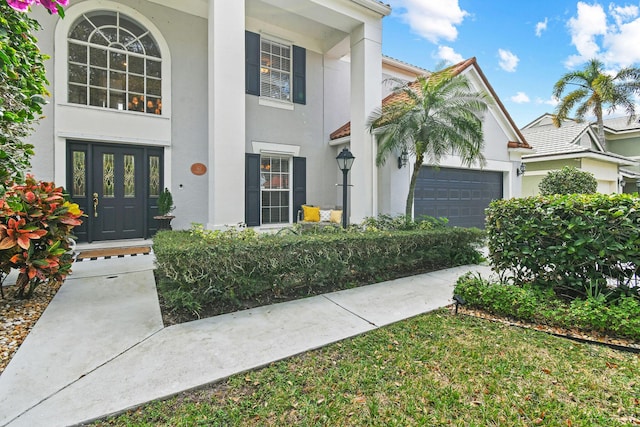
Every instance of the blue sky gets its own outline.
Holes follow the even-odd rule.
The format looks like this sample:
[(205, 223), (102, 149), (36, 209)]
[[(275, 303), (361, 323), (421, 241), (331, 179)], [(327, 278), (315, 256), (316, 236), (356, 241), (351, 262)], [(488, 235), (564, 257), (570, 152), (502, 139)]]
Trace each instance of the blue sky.
[(517, 125), (521, 127), (546, 112), (553, 112), (556, 103), (551, 97), (553, 85), (565, 72), (581, 68), (588, 59), (596, 57), (603, 61), (607, 70), (616, 71), (625, 66), (638, 65), (640, 61), (640, 1), (512, 0), (386, 0), (393, 8), (392, 14), (384, 19), (383, 42), (383, 54), (433, 71), (444, 61), (455, 62), (475, 56), (480, 66)]

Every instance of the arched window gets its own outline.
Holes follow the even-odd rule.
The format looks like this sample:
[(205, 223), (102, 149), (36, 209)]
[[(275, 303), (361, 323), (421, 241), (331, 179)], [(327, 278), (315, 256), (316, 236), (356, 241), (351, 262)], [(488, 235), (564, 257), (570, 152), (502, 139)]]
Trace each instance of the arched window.
[(68, 37), (68, 102), (76, 104), (157, 114), (162, 114), (161, 71), (161, 54), (157, 44), (150, 32), (132, 19), (119, 12), (95, 11), (82, 15), (71, 27)]

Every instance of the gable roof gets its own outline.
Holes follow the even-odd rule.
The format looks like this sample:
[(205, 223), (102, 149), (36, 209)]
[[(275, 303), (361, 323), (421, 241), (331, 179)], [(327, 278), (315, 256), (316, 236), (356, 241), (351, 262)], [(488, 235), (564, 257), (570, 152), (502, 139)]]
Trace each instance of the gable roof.
[[(623, 156), (603, 151), (598, 143), (591, 123), (568, 120), (559, 128), (550, 123), (521, 129), (522, 132), (530, 143), (535, 147), (536, 153), (523, 155), (523, 161), (545, 161), (551, 158), (584, 157), (590, 157), (623, 165), (633, 165), (637, 163)], [(580, 145), (580, 140), (587, 135), (591, 143), (596, 145), (598, 149)], [(546, 116), (544, 115), (527, 126)]]
[[(531, 149), (531, 147), (516, 125), (485, 76), (479, 66), (475, 57), (473, 57), (447, 68), (447, 70), (453, 70), (454, 75), (460, 74), (466, 70), (471, 68), (475, 69), (483, 83), (496, 103), (500, 111), (503, 115), (518, 138), (518, 141), (508, 141), (508, 148), (520, 148)], [(351, 130), (350, 121), (330, 134), (330, 140), (334, 140), (347, 137), (351, 135)], [(407, 95), (403, 93), (391, 93), (382, 100), (382, 105), (398, 102), (408, 101)], [(414, 87), (418, 85), (417, 80), (408, 85)]]
[(619, 117), (604, 120), (604, 128), (606, 132), (615, 133), (623, 132), (640, 131), (640, 121), (637, 116), (630, 121), (628, 115), (623, 117)]

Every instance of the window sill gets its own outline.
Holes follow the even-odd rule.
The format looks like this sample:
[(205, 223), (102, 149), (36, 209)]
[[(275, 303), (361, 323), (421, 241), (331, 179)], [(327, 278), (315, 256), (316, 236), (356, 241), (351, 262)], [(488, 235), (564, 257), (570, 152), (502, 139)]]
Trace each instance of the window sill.
[(258, 101), (259, 105), (288, 110), (294, 110), (294, 104), (290, 102), (286, 101), (282, 101), (271, 98), (263, 97), (259, 97)]

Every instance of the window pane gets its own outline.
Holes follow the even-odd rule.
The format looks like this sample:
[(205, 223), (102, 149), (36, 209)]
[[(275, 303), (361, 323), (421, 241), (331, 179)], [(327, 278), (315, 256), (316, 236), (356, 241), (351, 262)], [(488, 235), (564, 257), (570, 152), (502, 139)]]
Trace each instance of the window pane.
[(71, 39), (79, 40), (83, 41), (87, 41), (90, 33), (93, 31), (93, 27), (83, 16), (71, 31), (69, 37)]
[(149, 35), (147, 35), (140, 39), (140, 40), (142, 44), (144, 47), (146, 55), (148, 55), (154, 57), (160, 58), (160, 53), (156, 44), (152, 37)]
[(110, 42), (106, 35), (102, 34), (104, 33), (98, 29), (90, 36), (90, 40), (89, 41), (90, 43), (102, 46), (108, 46)]
[(125, 102), (125, 93), (123, 92), (114, 91), (110, 91), (110, 100), (109, 107), (113, 109), (124, 110)]
[(104, 153), (103, 156), (103, 197), (108, 198), (114, 197), (114, 154)]
[(105, 107), (107, 106), (106, 97), (106, 89), (99, 89), (91, 88), (90, 91), (90, 105), (94, 106)]
[(146, 111), (147, 113), (156, 114), (161, 114), (161, 108), (162, 108), (160, 100), (157, 98), (147, 97), (146, 107)]
[(131, 75), (129, 76), (128, 89), (130, 91), (140, 93), (144, 93), (144, 78), (140, 76), (135, 76)]
[(125, 46), (126, 50), (129, 50), (128, 46), (136, 41), (136, 37), (125, 29), (121, 28), (120, 27), (120, 32), (119, 43)]
[(115, 43), (118, 41), (117, 34), (117, 29), (115, 28), (108, 28), (110, 27), (104, 28), (104, 27), (100, 29), (100, 30), (103, 36), (111, 43)]
[(128, 58), (128, 69), (130, 73), (141, 74), (139, 75), (144, 75), (144, 59), (136, 56), (130, 55)]
[(129, 95), (128, 110), (132, 111), (136, 111), (140, 112), (144, 111), (144, 97), (141, 95), (131, 94)]
[(68, 102), (78, 104), (87, 105), (87, 90), (85, 86), (69, 85), (68, 94)]
[(113, 72), (114, 71), (110, 72), (110, 89), (125, 90), (126, 88), (126, 77), (125, 73)]
[(149, 156), (149, 196), (159, 196), (160, 192), (160, 156)]
[(85, 152), (81, 151), (73, 151), (73, 181), (72, 197), (86, 197), (86, 169)]
[(154, 95), (158, 96), (161, 95), (161, 81), (157, 79), (155, 79), (147, 78), (147, 94)]
[(90, 50), (90, 65), (105, 68), (107, 67), (107, 52), (101, 48), (96, 48), (92, 47)]
[(124, 197), (129, 198), (135, 198), (135, 159), (134, 155), (125, 154), (124, 157)]
[(120, 24), (121, 28), (134, 35), (137, 38), (147, 31), (135, 22), (127, 17), (121, 14), (120, 17)]
[(126, 70), (126, 55), (122, 53), (114, 52), (109, 52), (110, 62), (110, 68), (115, 70), (124, 71)]
[(77, 83), (86, 84), (87, 80), (87, 67), (85, 66), (77, 65), (73, 64), (69, 64), (68, 70), (69, 72), (69, 83)]
[(106, 89), (107, 75), (106, 70), (99, 69), (91, 67), (90, 72), (90, 84), (93, 86), (98, 86)]
[(87, 64), (87, 48), (86, 46), (73, 43), (69, 43), (69, 61), (78, 63), (83, 64)]
[(147, 76), (160, 78), (161, 76), (161, 63), (158, 61), (151, 60), (147, 60), (147, 68), (146, 72)]
[(126, 47), (129, 52), (140, 54), (144, 54), (144, 48), (142, 44), (138, 41), (137, 40), (127, 45)]

